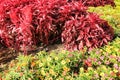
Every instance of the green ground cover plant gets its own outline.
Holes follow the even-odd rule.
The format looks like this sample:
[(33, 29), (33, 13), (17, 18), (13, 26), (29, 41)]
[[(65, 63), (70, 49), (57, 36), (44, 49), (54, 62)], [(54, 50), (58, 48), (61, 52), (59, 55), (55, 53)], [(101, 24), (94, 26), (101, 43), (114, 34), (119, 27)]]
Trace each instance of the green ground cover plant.
[(3, 80), (101, 80), (99, 79), (106, 80), (119, 80), (120, 78), (120, 45), (119, 47), (120, 42), (120, 38), (116, 38), (112, 43), (110, 43), (102, 48), (100, 49), (95, 49), (92, 51), (88, 53), (85, 48), (82, 52), (77, 51), (73, 52), (65, 51), (66, 50), (60, 51), (52, 51), (48, 53), (49, 52), (42, 51), (33, 56), (31, 55), (27, 56), (21, 55), (16, 59), (10, 62), (8, 66), (7, 64), (6, 69), (5, 66), (3, 71), (0, 75), (2, 79)]

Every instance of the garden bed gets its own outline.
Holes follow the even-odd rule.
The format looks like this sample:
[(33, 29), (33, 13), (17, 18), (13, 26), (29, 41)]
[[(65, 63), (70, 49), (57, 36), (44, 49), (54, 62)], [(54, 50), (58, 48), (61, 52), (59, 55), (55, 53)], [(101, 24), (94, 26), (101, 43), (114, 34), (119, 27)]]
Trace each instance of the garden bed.
[[(8, 63), (6, 64), (1, 64), (0, 69), (0, 79), (5, 80), (120, 80), (120, 4), (119, 0), (115, 0), (115, 2), (116, 6), (110, 6), (110, 5), (94, 7), (88, 7), (90, 8), (86, 11), (93, 12), (94, 12), (100, 15), (100, 18), (107, 20), (110, 25), (114, 30), (114, 36), (113, 40), (107, 43), (107, 45), (101, 46), (103, 47), (93, 49), (90, 51), (88, 51), (87, 47), (84, 46), (82, 50), (81, 48), (81, 51), (70, 51), (64, 50), (63, 45), (61, 44), (56, 44), (48, 46), (43, 48), (39, 47), (39, 48), (32, 52), (28, 52), (28, 56), (22, 55), (22, 51), (20, 54), (13, 49), (9, 49), (3, 48), (0, 49), (0, 63)], [(67, 27), (71, 26), (72, 25), (68, 25)], [(70, 44), (69, 47), (71, 47)], [(67, 28), (66, 31), (68, 30)]]

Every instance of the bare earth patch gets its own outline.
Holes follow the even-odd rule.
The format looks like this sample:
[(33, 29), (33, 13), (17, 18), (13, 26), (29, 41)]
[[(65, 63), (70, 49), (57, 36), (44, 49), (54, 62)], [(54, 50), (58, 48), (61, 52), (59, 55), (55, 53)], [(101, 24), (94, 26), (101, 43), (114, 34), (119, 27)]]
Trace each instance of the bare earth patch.
[[(18, 56), (20, 52), (16, 52), (16, 51), (12, 49), (5, 48), (1, 47), (3, 48), (0, 48), (0, 64), (4, 64), (9, 62), (14, 59)], [(33, 54), (33, 55), (42, 50), (44, 50), (48, 52), (54, 50), (59, 50), (57, 51), (63, 50), (63, 45), (61, 44), (53, 44), (55, 45), (51, 45), (43, 48), (39, 47), (37, 50), (33, 51), (29, 51), (28, 54), (29, 56), (29, 54)], [(22, 52), (21, 51), (21, 53), (22, 53)]]

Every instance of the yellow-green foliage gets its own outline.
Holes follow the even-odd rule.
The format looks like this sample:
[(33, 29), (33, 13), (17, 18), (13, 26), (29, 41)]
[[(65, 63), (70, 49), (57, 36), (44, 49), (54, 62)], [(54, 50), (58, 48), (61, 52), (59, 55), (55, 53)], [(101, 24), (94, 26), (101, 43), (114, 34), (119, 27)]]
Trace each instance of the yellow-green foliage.
[[(120, 66), (120, 45), (119, 47), (120, 42), (120, 38), (116, 38), (115, 40), (107, 45), (100, 49), (96, 49), (90, 52), (87, 52), (85, 49), (81, 52), (69, 52), (64, 50), (57, 52), (59, 51), (52, 51), (48, 53), (49, 52), (42, 51), (33, 56), (31, 55), (27, 56), (21, 55), (15, 60), (11, 61), (7, 67), (6, 65), (6, 69), (1, 72), (0, 75), (2, 80), (40, 80), (93, 80), (100, 80), (100, 79), (104, 80), (108, 80), (113, 79), (118, 80), (120, 79), (120, 75), (118, 75), (120, 71), (119, 72)], [(86, 65), (88, 64), (90, 64), (90, 65)], [(87, 61), (87, 64), (86, 63)]]

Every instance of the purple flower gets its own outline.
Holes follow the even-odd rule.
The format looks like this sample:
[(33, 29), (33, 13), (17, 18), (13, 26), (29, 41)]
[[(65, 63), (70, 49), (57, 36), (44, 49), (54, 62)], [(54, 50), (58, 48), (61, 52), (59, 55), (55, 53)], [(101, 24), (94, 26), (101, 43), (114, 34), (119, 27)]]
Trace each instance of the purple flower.
[(95, 74), (95, 78), (99, 78), (99, 75), (97, 74)]
[(120, 71), (120, 66), (118, 69), (119, 73)]
[(111, 80), (115, 80), (112, 78), (108, 79)]
[(96, 54), (99, 54), (100, 52), (101, 51), (96, 51)]
[(100, 56), (100, 59), (103, 60), (104, 58), (104, 56)]
[(96, 58), (93, 59), (95, 63), (97, 60)]
[(116, 69), (120, 68), (118, 66), (118, 64), (114, 64), (114, 68)]
[(108, 77), (108, 74), (105, 74), (105, 77)]
[(118, 62), (120, 62), (120, 57), (118, 57)]
[(91, 58), (88, 58), (87, 61), (90, 62), (92, 61)]
[(110, 55), (110, 58), (116, 58), (116, 55)]
[(98, 61), (98, 64), (101, 65), (101, 63), (102, 62)]

